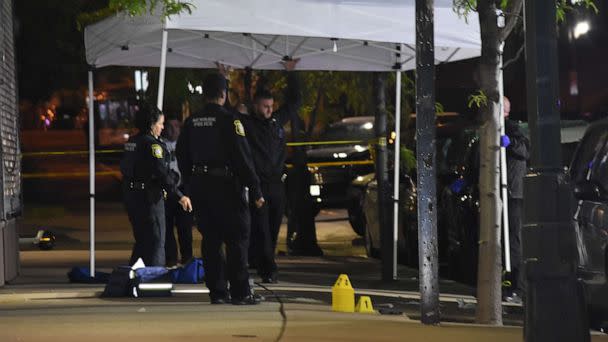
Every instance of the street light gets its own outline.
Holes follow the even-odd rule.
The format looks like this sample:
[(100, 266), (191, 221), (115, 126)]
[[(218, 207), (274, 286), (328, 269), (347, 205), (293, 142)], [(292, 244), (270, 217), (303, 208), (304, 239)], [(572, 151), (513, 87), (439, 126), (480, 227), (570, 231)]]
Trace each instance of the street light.
[(590, 29), (590, 27), (589, 22), (585, 21), (581, 21), (583, 22), (578, 22), (574, 28), (574, 30), (573, 34), (575, 39), (577, 39), (581, 36), (587, 33)]

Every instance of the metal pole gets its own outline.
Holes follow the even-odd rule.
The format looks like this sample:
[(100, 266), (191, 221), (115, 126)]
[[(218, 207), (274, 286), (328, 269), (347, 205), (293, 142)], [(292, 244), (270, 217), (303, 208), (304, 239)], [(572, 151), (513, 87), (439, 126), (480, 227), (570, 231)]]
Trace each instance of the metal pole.
[(434, 23), (434, 0), (416, 0), (416, 133), (417, 155), (418, 244), (421, 304), (421, 320), (423, 324), (438, 324), (440, 319), (439, 302), (437, 227), (436, 174), (435, 121), (436, 117), (435, 108)]
[(387, 167), (387, 124), (386, 101), (385, 91), (386, 89), (386, 74), (382, 73), (374, 73), (374, 99), (376, 112), (374, 125), (377, 142), (375, 146), (375, 158), (376, 177), (378, 185), (378, 215), (380, 227), (382, 263), (382, 280), (387, 281), (393, 280), (393, 236), (391, 226), (387, 216), (389, 205), (389, 201), (390, 191), (388, 187), (389, 179)]
[(557, 105), (558, 89), (557, 33), (555, 24), (556, 12), (555, 0), (524, 0), (527, 92), (531, 148), (531, 172), (524, 180), (524, 224), (522, 232), (524, 271), (526, 283), (524, 336), (526, 342), (590, 341), (586, 304), (582, 288), (577, 279), (577, 248), (572, 205), (574, 200), (571, 188), (561, 168), (560, 117)]
[(396, 136), (395, 141), (394, 172), (393, 215), (393, 227), (392, 246), (393, 250), (392, 261), (392, 276), (393, 280), (397, 280), (397, 251), (399, 212), (399, 191), (400, 157), (401, 113), (401, 69), (396, 72), (396, 92), (395, 108), (396, 112), (395, 117), (396, 117), (395, 128)]
[(95, 151), (94, 120), (94, 89), (93, 70), (91, 69), (88, 73), (89, 99), (89, 116), (88, 120), (89, 138), (89, 169), (90, 215), (89, 228), (90, 226), (90, 276), (95, 277)]
[[(504, 248), (505, 268), (507, 272), (511, 272), (510, 240), (508, 206), (508, 186), (507, 171), (506, 148), (502, 146), (500, 150), (501, 180), (501, 190), (503, 213), (502, 211), (503, 224)], [(504, 41), (499, 48), (499, 70), (498, 74), (499, 80), (498, 79), (499, 91), (499, 110), (501, 114), (500, 117), (501, 136), (505, 135), (504, 99), (503, 61)]]
[(164, 94), (165, 78), (166, 65), (167, 49), (168, 31), (164, 28), (162, 33), (161, 54), (161, 60), (159, 72), (159, 79), (158, 90), (157, 105), (158, 109), (162, 111), (163, 107)]

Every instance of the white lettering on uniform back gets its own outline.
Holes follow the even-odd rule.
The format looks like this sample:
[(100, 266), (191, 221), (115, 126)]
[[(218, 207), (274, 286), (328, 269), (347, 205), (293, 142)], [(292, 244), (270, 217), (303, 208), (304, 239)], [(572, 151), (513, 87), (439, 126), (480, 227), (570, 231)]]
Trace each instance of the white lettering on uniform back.
[(198, 118), (193, 118), (192, 122), (194, 127), (212, 127), (215, 125), (216, 119), (215, 117), (196, 117)]
[(130, 143), (125, 143), (124, 147), (125, 151), (132, 152), (136, 150), (137, 143), (136, 145), (136, 143), (128, 142)]

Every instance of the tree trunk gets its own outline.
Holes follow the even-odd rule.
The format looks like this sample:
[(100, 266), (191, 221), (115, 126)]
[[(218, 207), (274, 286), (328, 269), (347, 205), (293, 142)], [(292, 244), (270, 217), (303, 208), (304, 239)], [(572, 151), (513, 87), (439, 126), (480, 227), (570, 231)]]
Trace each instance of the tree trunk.
[(244, 80), (244, 100), (243, 102), (249, 109), (253, 101), (251, 91), (252, 84), (253, 72), (251, 68), (250, 67), (246, 67), (243, 82)]
[(483, 324), (502, 325), (502, 303), (501, 282), (502, 264), (501, 231), (500, 169), (499, 158), (500, 122), (499, 91), (499, 73), (503, 71), (499, 70), (499, 47), (500, 41), (499, 30), (496, 23), (496, 6), (494, 1), (483, 0), (478, 2), (478, 11), (481, 31), (482, 51), (480, 61), (479, 76), (480, 88), (487, 96), (487, 104), (480, 108), (482, 124), (480, 128), (480, 178), (479, 182), (480, 204), (479, 256), (478, 271), (477, 294), (478, 303), (476, 317), (477, 322)]
[(310, 115), (310, 118), (308, 126), (305, 133), (306, 135), (306, 140), (308, 140), (312, 139), (313, 132), (316, 125), (317, 118), (321, 103), (324, 92), (323, 81), (319, 86), (317, 90), (317, 95), (315, 103), (315, 106), (312, 111)]

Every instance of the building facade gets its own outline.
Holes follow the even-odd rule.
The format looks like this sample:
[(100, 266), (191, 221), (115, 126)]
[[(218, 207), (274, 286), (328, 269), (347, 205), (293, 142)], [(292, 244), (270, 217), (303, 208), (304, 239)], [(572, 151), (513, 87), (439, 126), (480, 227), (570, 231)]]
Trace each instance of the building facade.
[(13, 0), (1, 0), (0, 5), (0, 193), (2, 194), (0, 204), (0, 286), (17, 277), (19, 270), (19, 247), (16, 223), (16, 217), (20, 215), (22, 210), (21, 171), (21, 155), (19, 139), (19, 122), (17, 92), (17, 84), (15, 62), (14, 27), (14, 17)]

